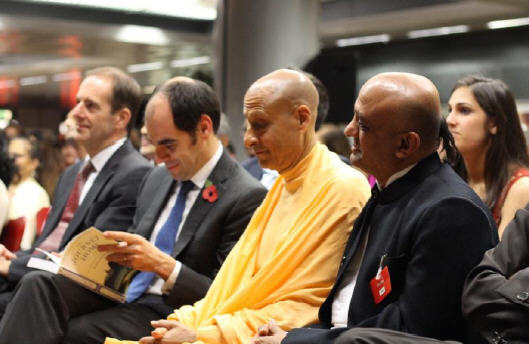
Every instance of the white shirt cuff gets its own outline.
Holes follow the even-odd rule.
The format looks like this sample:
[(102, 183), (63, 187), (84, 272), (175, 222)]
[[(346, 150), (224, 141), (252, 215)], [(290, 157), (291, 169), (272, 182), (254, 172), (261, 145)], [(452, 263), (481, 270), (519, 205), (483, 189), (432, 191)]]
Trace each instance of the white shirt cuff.
[(182, 263), (177, 260), (174, 268), (170, 275), (163, 285), (162, 288), (162, 294), (165, 295), (171, 294), (170, 293), (173, 288), (177, 278), (178, 278), (182, 265)]

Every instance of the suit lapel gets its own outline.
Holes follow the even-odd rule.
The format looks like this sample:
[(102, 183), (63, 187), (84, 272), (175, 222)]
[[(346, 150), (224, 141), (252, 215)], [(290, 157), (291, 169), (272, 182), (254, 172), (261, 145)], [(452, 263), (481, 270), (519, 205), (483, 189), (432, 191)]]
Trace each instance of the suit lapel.
[(334, 300), (335, 295), (338, 291), (340, 287), (340, 284), (355, 254), (358, 250), (360, 244), (365, 237), (370, 226), (371, 219), (374, 209), (377, 205), (379, 196), (378, 188), (375, 184), (371, 190), (372, 196), (367, 203), (353, 225), (353, 229), (350, 235), (344, 251), (341, 264), (339, 268), (336, 280), (331, 291), (319, 311), (319, 317), (321, 321), (330, 325), (331, 319), (332, 304)]
[(150, 205), (146, 211), (139, 223), (136, 227), (136, 233), (143, 236), (148, 239), (149, 239), (152, 232), (161, 212), (165, 207), (169, 196), (173, 189), (176, 182), (168, 172), (167, 175), (163, 176), (160, 182), (160, 187), (155, 191), (157, 191), (155, 195), (146, 195), (153, 197)]
[(217, 190), (217, 201), (210, 203), (202, 197), (203, 187), (199, 192), (199, 194), (188, 215), (181, 229), (181, 232), (173, 250), (172, 256), (177, 257), (187, 245), (193, 236), (197, 228), (207, 215), (210, 210), (214, 207), (215, 203), (220, 201), (226, 189), (224, 182), (228, 179), (234, 163), (230, 157), (223, 151), (222, 156), (208, 178), (215, 186)]
[(94, 202), (95, 202), (101, 191), (108, 181), (119, 167), (121, 160), (133, 149), (128, 139), (109, 159), (105, 164), (97, 176), (85, 197), (75, 212), (73, 217), (66, 230), (61, 243), (61, 247), (70, 240), (72, 235), (77, 232), (78, 228), (86, 217), (87, 213)]

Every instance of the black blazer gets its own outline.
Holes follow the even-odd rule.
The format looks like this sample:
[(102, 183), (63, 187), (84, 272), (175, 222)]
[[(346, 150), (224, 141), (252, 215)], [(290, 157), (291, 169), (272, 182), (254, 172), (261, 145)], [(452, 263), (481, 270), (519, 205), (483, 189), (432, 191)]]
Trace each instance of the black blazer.
[[(486, 250), (494, 246), (498, 241), (496, 229), (489, 210), (463, 180), (447, 165), (440, 162), (437, 154), (433, 154), (421, 161), (405, 175), (380, 192), (375, 192), (357, 219), (347, 244), (335, 285), (319, 310), (320, 329), (297, 329), (290, 332), (282, 343), (331, 343), (347, 328), (330, 330), (332, 303), (348, 266), (364, 235), (369, 227), (368, 243), (359, 271), (348, 314), (348, 327), (374, 327), (391, 329), (439, 339), (449, 339), (464, 340), (466, 329), (461, 313), (460, 297), (465, 276), (479, 261)], [(384, 264), (388, 266), (392, 287), (391, 293), (379, 304), (374, 303), (369, 282), (376, 275), (382, 255), (387, 255)], [(373, 215), (366, 220), (367, 211), (372, 206)], [(376, 185), (373, 191), (379, 191)]]
[[(182, 263), (182, 267), (172, 291), (165, 299), (165, 303), (174, 308), (197, 301), (205, 295), (208, 289), (225, 258), (244, 230), (254, 212), (265, 196), (267, 191), (259, 182), (254, 179), (235, 161), (224, 152), (219, 161), (208, 178), (217, 187), (218, 197), (212, 204), (203, 198), (201, 190), (183, 225), (177, 242), (171, 255)], [(138, 198), (134, 224), (130, 231), (149, 238), (160, 213), (164, 208), (176, 182), (165, 167), (161, 166), (154, 169), (145, 179)]]
[(502, 240), (497, 247), (486, 252), (480, 264), (471, 271), (466, 281), (462, 299), (463, 312), (473, 327), (490, 343), (529, 343), (529, 205), (524, 209), (518, 210), (514, 218), (506, 228)]
[[(138, 153), (127, 140), (112, 156), (98, 174), (93, 184), (75, 213), (66, 230), (59, 249), (63, 249), (72, 237), (89, 227), (94, 226), (102, 230), (127, 230), (131, 225), (135, 210), (135, 203), (139, 187), (144, 176), (152, 167), (147, 160)], [(33, 247), (37, 247), (55, 228), (59, 222), (76, 177), (83, 162), (79, 162), (63, 172), (57, 184), (53, 203), (42, 232)], [(25, 273), (34, 270), (26, 267), (28, 261), (35, 248), (17, 253), (17, 258), (12, 260), (7, 278), (11, 282), (17, 283)]]

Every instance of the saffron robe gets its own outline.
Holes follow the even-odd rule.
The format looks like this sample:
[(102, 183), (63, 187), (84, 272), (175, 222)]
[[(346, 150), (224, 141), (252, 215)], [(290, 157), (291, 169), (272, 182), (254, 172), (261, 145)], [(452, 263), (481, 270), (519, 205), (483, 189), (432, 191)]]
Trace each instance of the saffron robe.
[[(318, 321), (318, 309), (333, 286), (346, 242), (354, 221), (369, 197), (370, 191), (366, 178), (359, 172), (343, 163), (336, 154), (329, 152), (325, 146), (317, 143), (308, 155), (294, 167), (279, 176), (261, 205), (254, 214), (243, 235), (228, 256), (205, 297), (193, 305), (183, 306), (167, 317), (197, 330), (198, 343), (217, 344), (232, 343), (246, 344), (256, 334), (258, 326), (273, 318), (285, 330), (310, 324)], [(104, 344), (135, 343), (128, 341), (122, 342), (108, 338)]]

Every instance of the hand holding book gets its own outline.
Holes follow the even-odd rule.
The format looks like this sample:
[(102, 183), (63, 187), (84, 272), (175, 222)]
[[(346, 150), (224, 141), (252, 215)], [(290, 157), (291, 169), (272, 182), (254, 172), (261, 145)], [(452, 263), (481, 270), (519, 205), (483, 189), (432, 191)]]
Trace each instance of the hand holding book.
[(104, 252), (108, 254), (107, 261), (130, 267), (136, 270), (154, 272), (162, 278), (166, 280), (174, 269), (176, 262), (171, 256), (163, 252), (143, 237), (139, 235), (124, 232), (110, 231), (105, 231), (103, 234), (105, 238), (112, 240), (113, 244), (101, 245), (97, 248), (100, 252)]

